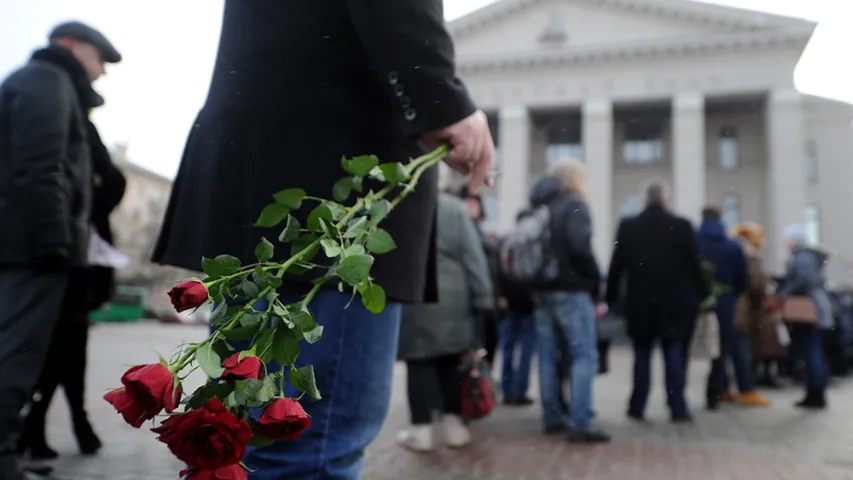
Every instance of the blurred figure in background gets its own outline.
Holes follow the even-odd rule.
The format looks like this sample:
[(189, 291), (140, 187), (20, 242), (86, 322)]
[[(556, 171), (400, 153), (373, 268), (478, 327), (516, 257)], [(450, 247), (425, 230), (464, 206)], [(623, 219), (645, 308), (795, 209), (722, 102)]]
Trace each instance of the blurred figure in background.
[(655, 343), (659, 341), (664, 354), (667, 400), (673, 422), (690, 422), (692, 418), (684, 393), (686, 372), (684, 359), (687, 331), (695, 322), (694, 316), (698, 311), (696, 291), (705, 299), (708, 288), (702, 280), (699, 248), (693, 227), (688, 220), (674, 215), (667, 210), (663, 187), (654, 183), (646, 191), (646, 209), (636, 217), (624, 219), (619, 227), (609, 270), (606, 297), (610, 309), (619, 309), (623, 279), (625, 283), (624, 309), (628, 334), (634, 345), (634, 383), (627, 414), (630, 419), (645, 422), (645, 410), (651, 387), (651, 356)]
[(62, 309), (63, 294), (69, 284), (69, 269), (87, 267), (92, 198), (93, 164), (89, 144), (88, 111), (103, 104), (103, 98), (94, 91), (91, 83), (105, 73), (105, 64), (120, 62), (121, 56), (101, 33), (79, 22), (59, 25), (50, 35), (50, 45), (34, 52), (29, 63), (11, 74), (0, 87), (0, 197), (0, 301), (0, 479), (15, 480), (32, 476), (19, 471), (15, 456), (18, 445), (20, 412), (30, 398), (45, 361), (52, 334)]
[[(747, 260), (743, 249), (739, 243), (728, 237), (718, 208), (709, 207), (704, 209), (702, 215), (703, 219), (698, 234), (699, 243), (704, 259), (713, 264), (715, 281), (725, 287), (726, 291), (718, 295), (715, 312), (719, 322), (720, 342), (720, 356), (713, 361), (707, 384), (706, 397), (708, 409), (713, 410), (717, 408), (720, 401), (733, 402), (746, 406), (768, 406), (770, 401), (756, 390), (751, 361), (751, 346), (748, 332), (738, 330), (735, 324), (736, 306), (741, 295), (748, 293), (750, 282)], [(733, 394), (730, 389), (727, 365), (730, 360), (733, 365), (740, 395)]]
[[(583, 164), (576, 160), (563, 160), (552, 165), (548, 178), (536, 183), (531, 192), (532, 207), (547, 205), (550, 212), (550, 236), (557, 265), (556, 279), (547, 283), (534, 285), (536, 328), (539, 357), (539, 374), (544, 430), (547, 435), (568, 431), (568, 441), (580, 443), (608, 443), (611, 437), (595, 428), (593, 420), (593, 385), (598, 369), (595, 310), (593, 299), (597, 298), (600, 287), (600, 273), (592, 251), (592, 224), (586, 201), (586, 189)], [(568, 423), (560, 399), (561, 382), (557, 371), (558, 337), (564, 337), (571, 364), (571, 393)]]
[(747, 260), (749, 278), (747, 290), (737, 300), (735, 324), (739, 333), (747, 335), (750, 339), (754, 374), (758, 373), (758, 363), (762, 367), (761, 383), (766, 386), (775, 387), (777, 383), (773, 375), (771, 365), (772, 361), (784, 354), (784, 348), (779, 337), (780, 328), (784, 328), (780, 317), (772, 312), (768, 291), (770, 279), (764, 267), (760, 254), (766, 240), (763, 226), (753, 222), (742, 222), (733, 229), (733, 236), (740, 243)]
[(783, 305), (788, 298), (796, 296), (808, 298), (814, 305), (817, 315), (814, 323), (800, 323), (793, 325), (791, 338), (794, 358), (804, 361), (806, 366), (806, 395), (796, 406), (809, 409), (822, 409), (827, 407), (825, 392), (829, 382), (829, 374), (823, 348), (822, 332), (833, 327), (831, 306), (825, 290), (825, 266), (829, 255), (821, 249), (809, 245), (804, 225), (797, 224), (787, 227), (785, 234), (791, 253), (786, 268), (786, 274), (778, 295)]
[(460, 357), (478, 346), (479, 339), (476, 317), (494, 308), (493, 290), (485, 254), (474, 223), (466, 211), (464, 204), (456, 197), (442, 193), (438, 200), (437, 223), (437, 253), (439, 304), (406, 305), (403, 310), (399, 342), (398, 357), (407, 363), (407, 391), (412, 424), (400, 433), (398, 439), (402, 446), (418, 452), (432, 451), (436, 446), (433, 430), (433, 414), (440, 413), (440, 429), (444, 443), (452, 448), (460, 448), (471, 442), (471, 436), (461, 416)]
[[(32, 459), (51, 459), (59, 456), (47, 443), (45, 435), (46, 418), (56, 387), (62, 386), (70, 409), (73, 428), (80, 452), (84, 454), (95, 454), (102, 446), (89, 421), (85, 408), (85, 383), (90, 312), (96, 310), (112, 298), (114, 286), (114, 272), (112, 268), (100, 266), (71, 268), (59, 320), (53, 334), (47, 358), (35, 389), (35, 396), (24, 422), (24, 430), (18, 448), (19, 454), (28, 450)], [(93, 165), (91, 223), (95, 233), (109, 243), (113, 244), (113, 234), (109, 219), (110, 214), (119, 204), (124, 194), (126, 183), (125, 177), (114, 164), (95, 126), (87, 116), (85, 123), (88, 143)], [(51, 37), (51, 43), (66, 48), (73, 44), (65, 40), (68, 24), (57, 27)]]
[[(497, 265), (499, 254), (499, 239), (495, 237), (486, 235), (482, 230), (482, 223), (485, 218), (485, 211), (481, 196), (472, 194), (466, 185), (459, 190), (459, 196), (463, 201), (468, 212), (477, 227), (477, 231), (488, 261), (489, 270), (493, 285), (498, 285), (498, 270)], [(500, 320), (500, 310), (498, 290), (494, 289), (495, 308), (489, 311), (484, 311), (482, 317), (478, 319), (480, 323), (479, 327), (482, 331), (483, 347), (486, 351), (485, 360), (493, 367), (499, 340), (498, 324)]]

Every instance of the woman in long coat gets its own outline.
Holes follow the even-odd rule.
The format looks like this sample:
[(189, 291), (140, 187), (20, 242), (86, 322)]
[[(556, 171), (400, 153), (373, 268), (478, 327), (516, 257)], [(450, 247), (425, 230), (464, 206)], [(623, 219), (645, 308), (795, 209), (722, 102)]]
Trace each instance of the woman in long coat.
[(402, 446), (417, 451), (432, 451), (435, 447), (432, 425), (433, 413), (441, 413), (440, 429), (445, 443), (450, 447), (459, 448), (471, 442), (470, 434), (461, 417), (459, 363), (461, 355), (471, 350), (480, 340), (476, 334), (477, 316), (494, 308), (493, 288), (487, 261), (476, 227), (460, 199), (447, 194), (441, 194), (438, 200), (437, 219), (437, 258), (439, 303), (405, 306), (403, 310), (399, 344), (399, 358), (406, 361), (408, 398), (411, 415), (411, 426), (400, 433), (399, 440)]

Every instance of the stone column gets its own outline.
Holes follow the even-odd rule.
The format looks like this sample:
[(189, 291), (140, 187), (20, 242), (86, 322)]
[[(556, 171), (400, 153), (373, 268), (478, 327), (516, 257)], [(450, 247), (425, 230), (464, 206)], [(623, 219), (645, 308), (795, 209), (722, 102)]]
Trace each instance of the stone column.
[(672, 151), (673, 173), (673, 210), (697, 224), (701, 217), (701, 211), (706, 201), (705, 174), (706, 169), (705, 152), (705, 122), (704, 99), (701, 94), (693, 93), (678, 94), (673, 100), (672, 109)]
[(765, 115), (768, 161), (768, 183), (767, 216), (769, 223), (766, 227), (768, 268), (773, 268), (775, 272), (781, 273), (788, 254), (783, 236), (784, 231), (789, 225), (803, 222), (806, 205), (806, 181), (803, 174), (804, 136), (802, 97), (796, 90), (775, 90), (768, 96)]
[(530, 184), (530, 174), (529, 170), (531, 146), (531, 133), (532, 125), (529, 112), (525, 105), (509, 105), (501, 108), (499, 112), (500, 145), (501, 149), (501, 174), (498, 180), (499, 216), (498, 228), (501, 234), (514, 227), (517, 214), (527, 207)]
[(582, 142), (586, 167), (586, 178), (589, 206), (593, 224), (593, 248), (600, 267), (604, 272), (608, 267), (612, 253), (615, 230), (613, 211), (613, 167), (614, 135), (612, 103), (607, 99), (589, 99), (582, 105)]

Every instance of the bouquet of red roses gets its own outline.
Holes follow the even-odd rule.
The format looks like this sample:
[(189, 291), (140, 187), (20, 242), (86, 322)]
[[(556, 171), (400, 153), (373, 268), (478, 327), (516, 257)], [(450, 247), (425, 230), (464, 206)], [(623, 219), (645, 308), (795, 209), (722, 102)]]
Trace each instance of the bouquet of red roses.
[[(152, 431), (187, 468), (179, 476), (194, 480), (246, 480), (246, 466), (240, 462), (248, 446), (264, 446), (276, 441), (297, 439), (312, 423), (300, 403), (306, 395), (312, 401), (321, 400), (312, 365), (296, 366), (302, 342), (315, 343), (321, 339), (324, 328), (316, 323), (309, 306), (320, 288), (336, 282), (340, 290), (350, 289), (370, 312), (381, 312), (385, 305), (385, 292), (369, 275), (375, 256), (395, 249), (394, 239), (378, 225), (401, 200), (414, 189), (423, 173), (444, 158), (446, 146), (406, 163), (382, 163), (373, 155), (341, 159), (342, 167), (347, 175), (333, 185), (333, 201), (309, 196), (298, 187), (278, 192), (260, 214), (255, 226), (269, 228), (283, 225), (277, 241), (290, 247), (290, 259), (274, 262), (275, 244), (262, 237), (255, 250), (256, 262), (244, 266), (239, 259), (227, 254), (201, 260), (205, 279), (187, 279), (174, 286), (169, 293), (174, 308), (180, 313), (210, 303), (214, 305), (210, 321), (216, 330), (200, 342), (181, 346), (171, 359), (130, 368), (121, 378), (122, 386), (104, 395), (130, 425), (137, 428), (165, 412), (166, 416)], [(286, 303), (277, 295), (285, 274), (301, 275), (316, 272), (310, 292), (296, 303)], [(198, 368), (207, 376), (205, 384), (187, 396), (181, 381)], [(301, 208), (305, 202), (316, 202), (303, 226), (290, 212)], [(287, 381), (302, 394), (297, 398), (285, 398), (284, 387)], [(377, 191), (365, 191), (365, 178), (384, 186)], [(244, 350), (235, 349), (235, 342), (249, 342)], [(282, 366), (277, 372), (266, 368), (273, 362)], [(355, 190), (360, 196), (345, 205)]]

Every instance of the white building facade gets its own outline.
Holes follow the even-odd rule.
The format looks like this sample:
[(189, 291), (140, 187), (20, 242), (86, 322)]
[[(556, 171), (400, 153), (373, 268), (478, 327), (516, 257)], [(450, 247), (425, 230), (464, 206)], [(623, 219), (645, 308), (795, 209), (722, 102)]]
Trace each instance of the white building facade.
[(574, 157), (584, 161), (595, 230), (595, 252), (603, 268), (608, 264), (619, 219), (642, 210), (644, 189), (653, 180), (668, 187), (673, 210), (698, 222), (703, 205), (721, 206), (726, 224), (756, 220), (768, 229), (767, 261), (778, 272), (786, 256), (781, 232), (792, 223), (806, 223), (814, 240), (834, 251), (830, 277), (853, 281), (849, 259), (853, 259), (853, 225), (851, 221), (853, 166), (853, 106), (800, 94), (793, 85), (793, 71), (816, 25), (805, 21), (683, 0), (501, 0), (449, 24), (456, 43), (458, 71), (478, 105), (490, 115), (502, 173), (495, 188), (484, 193), (490, 228), (501, 233), (512, 226), (517, 212), (526, 206), (530, 186), (555, 158)]

